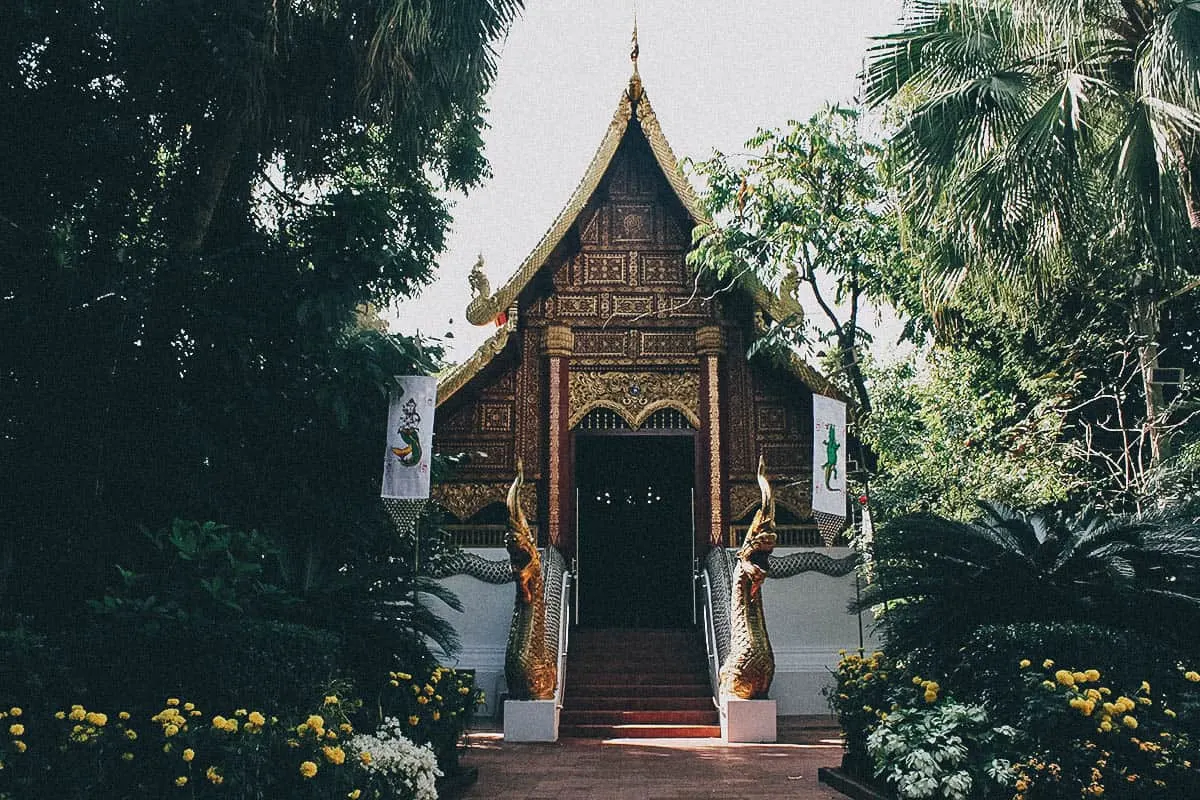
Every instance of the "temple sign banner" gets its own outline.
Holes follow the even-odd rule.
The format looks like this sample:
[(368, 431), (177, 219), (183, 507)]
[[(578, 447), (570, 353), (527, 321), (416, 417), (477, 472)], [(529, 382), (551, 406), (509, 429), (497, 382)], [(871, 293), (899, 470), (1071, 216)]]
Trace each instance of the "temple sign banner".
[(430, 490), (430, 472), (434, 419), (437, 391), (437, 378), (430, 376), (396, 376), (396, 385), (391, 394), (389, 403), (387, 449), (385, 455), (381, 497), (395, 499), (428, 499)]
[(846, 407), (844, 402), (814, 393), (813, 400), (814, 431), (813, 436), (813, 476), (812, 507), (814, 511), (844, 518), (846, 513)]

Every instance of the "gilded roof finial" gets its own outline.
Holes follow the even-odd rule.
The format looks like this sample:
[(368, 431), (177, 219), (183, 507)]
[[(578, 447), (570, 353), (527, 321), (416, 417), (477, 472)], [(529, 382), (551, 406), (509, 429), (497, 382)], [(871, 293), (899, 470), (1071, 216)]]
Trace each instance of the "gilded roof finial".
[(640, 51), (638, 40), (638, 34), (636, 13), (635, 9), (632, 35), (631, 50), (630, 56), (633, 63), (633, 69), (634, 75), (638, 75), (638, 59)]

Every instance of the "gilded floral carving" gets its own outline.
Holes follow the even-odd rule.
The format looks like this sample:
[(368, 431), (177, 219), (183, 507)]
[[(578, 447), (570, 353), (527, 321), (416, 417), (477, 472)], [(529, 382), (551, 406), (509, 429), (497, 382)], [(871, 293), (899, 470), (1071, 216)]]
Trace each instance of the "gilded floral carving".
[(637, 428), (655, 411), (665, 407), (673, 407), (682, 412), (693, 426), (699, 428), (700, 379), (696, 373), (620, 372), (613, 371), (599, 372), (572, 371), (568, 382), (569, 427), (573, 428), (590, 411), (598, 407), (608, 407), (620, 414), (632, 428)]

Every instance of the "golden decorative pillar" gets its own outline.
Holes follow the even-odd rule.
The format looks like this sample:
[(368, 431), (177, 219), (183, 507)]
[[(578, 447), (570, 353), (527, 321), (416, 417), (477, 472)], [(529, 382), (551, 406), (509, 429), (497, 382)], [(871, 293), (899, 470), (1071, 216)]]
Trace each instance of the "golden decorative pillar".
[(723, 504), (722, 481), (723, 473), (719, 359), (725, 352), (724, 334), (719, 326), (704, 326), (696, 331), (696, 350), (701, 362), (701, 394), (700, 399), (704, 454), (703, 462), (707, 468), (707, 491), (703, 509), (707, 511), (709, 544), (713, 546), (723, 546), (725, 537), (725, 520)]
[(546, 328), (543, 343), (543, 354), (548, 358), (549, 418), (547, 489), (547, 526), (549, 544), (568, 554), (573, 553), (573, 541), (567, 542), (565, 533), (571, 507), (571, 498), (564, 494), (568, 485), (568, 459), (569, 447), (568, 406), (569, 358), (574, 348), (574, 336), (569, 326), (551, 325)]

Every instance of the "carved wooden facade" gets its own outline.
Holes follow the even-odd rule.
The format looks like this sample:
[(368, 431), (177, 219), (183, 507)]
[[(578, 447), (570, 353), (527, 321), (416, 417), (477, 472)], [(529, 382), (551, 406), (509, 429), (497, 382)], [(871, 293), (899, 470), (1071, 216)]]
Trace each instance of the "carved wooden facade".
[(756, 314), (776, 319), (795, 310), (756, 284), (712, 296), (699, 287), (686, 263), (693, 225), (702, 217), (635, 74), (587, 175), (548, 235), (507, 284), (494, 294), (480, 273), (472, 276), (477, 292), (467, 316), (477, 323), (501, 322), (500, 331), (469, 361), (441, 379), (434, 445), (440, 452), (483, 451), (451, 484), (435, 487), (434, 496), (463, 523), (502, 500), (519, 456), (524, 462), (529, 489), (526, 506), (538, 523), (540, 536), (571, 555), (574, 545), (572, 432), (589, 412), (607, 408), (633, 429), (662, 409), (675, 409), (696, 431), (696, 531), (699, 544), (724, 543), (730, 522), (749, 513), (759, 491), (754, 477), (759, 454), (766, 456), (779, 505), (803, 521), (810, 516), (812, 392), (834, 393), (821, 376), (797, 361), (790, 370), (745, 358), (754, 335)]

